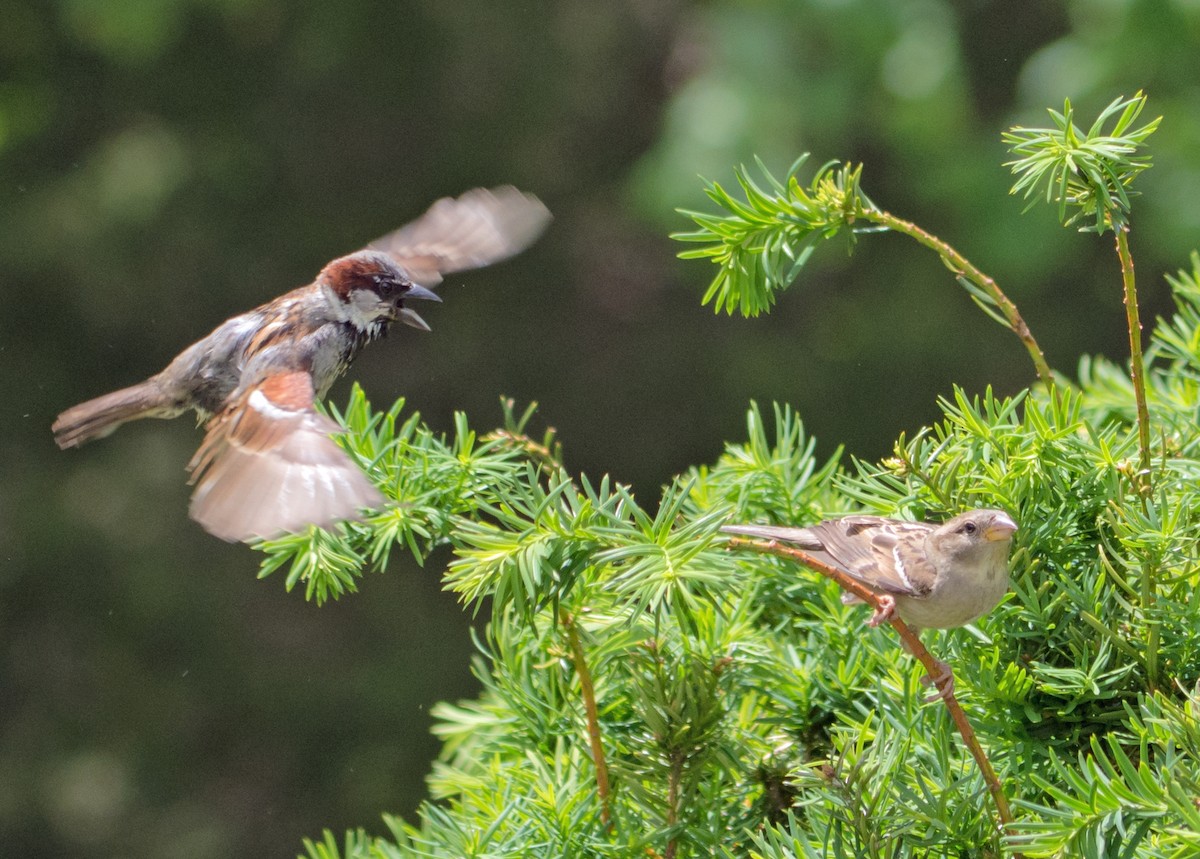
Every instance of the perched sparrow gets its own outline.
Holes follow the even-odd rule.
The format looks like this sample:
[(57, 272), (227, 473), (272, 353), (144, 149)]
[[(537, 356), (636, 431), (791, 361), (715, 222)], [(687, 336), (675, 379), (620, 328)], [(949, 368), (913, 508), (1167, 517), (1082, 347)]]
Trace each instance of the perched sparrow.
[(384, 336), (395, 320), (426, 331), (427, 324), (404, 303), (408, 299), (440, 300), (431, 290), (445, 274), (484, 266), (513, 256), (534, 241), (548, 223), (549, 213), (540, 201), (509, 186), (491, 190), (477, 189), (435, 202), (421, 218), (351, 254), (328, 263), (312, 283), (229, 320), (176, 357), (163, 371), (139, 384), (80, 404), (62, 413), (52, 426), (56, 442), (64, 449), (107, 435), (125, 422), (146, 417), (173, 418), (191, 409), (207, 424), (207, 434), (188, 468), (196, 485), (189, 512), (206, 530), (228, 541), (247, 540), (358, 517), (362, 509), (378, 506), (384, 498), (329, 436), (338, 427), (314, 410), (314, 403), (348, 367), (365, 344)]
[[(966, 625), (992, 609), (1008, 591), (1008, 555), (1012, 536), (1018, 526), (1008, 514), (1000, 510), (982, 509), (964, 513), (940, 525), (926, 524), (861, 515), (828, 520), (807, 528), (730, 525), (720, 529), (727, 533), (757, 537), (794, 544), (818, 560), (845, 572), (880, 595), (885, 609), (871, 621), (874, 626), (890, 617), (887, 606), (916, 631), (922, 628), (948, 628)], [(846, 593), (843, 598), (846, 603), (862, 601)]]
[[(857, 514), (823, 522), (808, 528), (738, 525), (724, 526), (722, 532), (792, 543), (814, 557), (861, 582), (879, 595), (881, 605), (867, 622), (874, 627), (896, 614), (918, 634), (921, 628), (950, 628), (967, 624), (994, 608), (1009, 588), (1008, 557), (1012, 536), (1018, 526), (1006, 512), (992, 509), (978, 509), (961, 514), (938, 526)], [(926, 682), (952, 681), (949, 667), (940, 662), (939, 676)], [(845, 592), (842, 597), (844, 603), (861, 603), (859, 598)]]

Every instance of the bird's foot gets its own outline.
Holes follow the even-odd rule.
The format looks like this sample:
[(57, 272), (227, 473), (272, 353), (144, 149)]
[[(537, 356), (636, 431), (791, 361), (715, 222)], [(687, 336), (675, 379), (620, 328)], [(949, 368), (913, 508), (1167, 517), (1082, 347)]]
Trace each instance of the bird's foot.
[(893, 596), (885, 594), (877, 595), (878, 605), (870, 618), (868, 619), (867, 624), (872, 627), (877, 627), (895, 617), (896, 602)]
[(927, 704), (939, 700), (945, 700), (947, 696), (953, 695), (955, 687), (955, 682), (951, 667), (946, 663), (936, 659), (937, 671), (936, 676), (927, 674), (921, 678), (920, 682), (926, 686), (932, 685), (938, 688), (938, 692), (929, 696), (924, 699)]

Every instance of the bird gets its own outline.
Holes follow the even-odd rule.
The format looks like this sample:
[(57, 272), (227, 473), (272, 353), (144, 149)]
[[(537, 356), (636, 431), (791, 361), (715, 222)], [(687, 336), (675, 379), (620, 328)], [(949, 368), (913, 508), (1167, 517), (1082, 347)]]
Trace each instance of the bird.
[(364, 346), (385, 336), (395, 321), (428, 332), (429, 326), (406, 302), (413, 300), (441, 301), (432, 290), (446, 274), (482, 267), (514, 256), (538, 238), (551, 216), (539, 199), (508, 185), (490, 189), (478, 188), (434, 202), (420, 218), (323, 267), (312, 282), (227, 321), (184, 350), (160, 372), (135, 385), (87, 401), (63, 411), (51, 427), (58, 447), (68, 450), (111, 433), (126, 422), (146, 418), (173, 418), (191, 410), (207, 431), (188, 467), (194, 488), (189, 510), (191, 517), (213, 535), (232, 542), (272, 538), (313, 525), (325, 528), (339, 521), (362, 519), (362, 511), (383, 505), (383, 495), (331, 437), (340, 427), (316, 411), (315, 403), (348, 368)]
[[(976, 509), (962, 513), (939, 525), (866, 515), (854, 515), (826, 520), (807, 528), (758, 525), (724, 525), (721, 532), (793, 544), (818, 560), (843, 572), (877, 594), (879, 605), (867, 623), (874, 627), (898, 615), (918, 635), (923, 628), (953, 628), (969, 624), (995, 607), (1009, 588), (1008, 555), (1018, 524), (1007, 512), (997, 509)], [(939, 663), (939, 675), (924, 681), (939, 683), (952, 675), (946, 663)], [(863, 602), (847, 592), (841, 597), (846, 604)]]

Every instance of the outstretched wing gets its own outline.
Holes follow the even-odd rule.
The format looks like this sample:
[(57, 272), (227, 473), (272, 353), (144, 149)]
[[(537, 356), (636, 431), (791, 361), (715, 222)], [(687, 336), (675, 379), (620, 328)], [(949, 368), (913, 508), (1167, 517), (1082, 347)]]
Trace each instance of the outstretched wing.
[(473, 189), (456, 198), (440, 198), (417, 220), (371, 243), (367, 248), (389, 254), (406, 269), (415, 283), (428, 287), (437, 285), (445, 274), (485, 266), (512, 256), (524, 249), (540, 235), (550, 220), (549, 211), (538, 199), (511, 186), (503, 186), (493, 189)]
[(315, 411), (312, 379), (305, 371), (289, 371), (272, 374), (250, 388), (212, 421), (204, 440), (189, 465), (195, 487), (189, 514), (212, 534), (230, 541), (248, 541), (300, 530), (309, 525), (328, 526), (340, 520), (360, 518), (362, 509), (380, 506), (384, 498), (342, 449), (329, 436), (339, 430), (335, 423)]

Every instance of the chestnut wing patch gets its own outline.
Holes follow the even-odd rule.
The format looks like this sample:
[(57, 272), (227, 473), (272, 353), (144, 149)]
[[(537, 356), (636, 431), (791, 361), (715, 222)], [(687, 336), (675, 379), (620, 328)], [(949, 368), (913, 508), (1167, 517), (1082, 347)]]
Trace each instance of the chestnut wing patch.
[(380, 506), (384, 498), (349, 457), (329, 436), (339, 430), (335, 423), (315, 411), (313, 383), (307, 372), (294, 371), (273, 374), (247, 390), (211, 422), (204, 440), (189, 465), (195, 487), (189, 514), (210, 532), (231, 542), (273, 537), (314, 525), (326, 527), (340, 520), (360, 518), (362, 509)]

